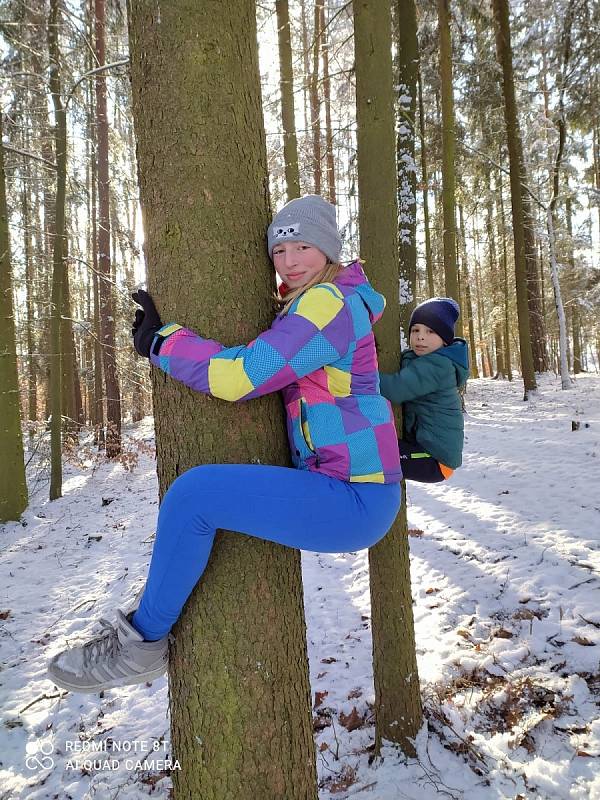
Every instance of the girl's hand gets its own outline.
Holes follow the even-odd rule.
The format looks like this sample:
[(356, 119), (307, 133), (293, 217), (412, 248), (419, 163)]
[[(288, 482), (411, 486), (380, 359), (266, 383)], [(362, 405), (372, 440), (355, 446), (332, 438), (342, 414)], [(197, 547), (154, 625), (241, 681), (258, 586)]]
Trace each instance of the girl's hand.
[(152, 344), (156, 332), (163, 326), (159, 315), (151, 296), (145, 291), (141, 289), (132, 294), (132, 299), (143, 308), (136, 310), (132, 330), (135, 350), (142, 356), (149, 357)]

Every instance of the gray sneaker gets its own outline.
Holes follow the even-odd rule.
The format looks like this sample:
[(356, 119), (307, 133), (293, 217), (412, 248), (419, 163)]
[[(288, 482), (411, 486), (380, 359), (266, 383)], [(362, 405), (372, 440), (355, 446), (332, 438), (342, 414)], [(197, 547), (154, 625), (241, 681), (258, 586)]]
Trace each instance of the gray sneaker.
[(150, 681), (165, 673), (168, 663), (168, 636), (156, 641), (147, 642), (133, 626), (121, 610), (117, 610), (117, 623), (115, 627), (104, 619), (99, 620), (102, 626), (102, 633), (96, 638), (83, 645), (64, 651), (53, 658), (48, 667), (48, 677), (59, 687), (75, 692), (86, 693), (94, 693), (105, 689)]

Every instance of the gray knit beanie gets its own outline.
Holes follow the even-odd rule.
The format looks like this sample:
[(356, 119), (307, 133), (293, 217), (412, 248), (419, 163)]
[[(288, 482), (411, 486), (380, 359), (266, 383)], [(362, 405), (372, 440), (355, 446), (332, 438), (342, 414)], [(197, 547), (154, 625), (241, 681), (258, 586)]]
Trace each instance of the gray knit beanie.
[(315, 246), (324, 253), (332, 263), (339, 263), (341, 247), (341, 240), (337, 226), (335, 207), (318, 195), (307, 195), (292, 200), (285, 205), (275, 216), (267, 232), (269, 257), (273, 258), (273, 249), (277, 244), (288, 241), (301, 241)]

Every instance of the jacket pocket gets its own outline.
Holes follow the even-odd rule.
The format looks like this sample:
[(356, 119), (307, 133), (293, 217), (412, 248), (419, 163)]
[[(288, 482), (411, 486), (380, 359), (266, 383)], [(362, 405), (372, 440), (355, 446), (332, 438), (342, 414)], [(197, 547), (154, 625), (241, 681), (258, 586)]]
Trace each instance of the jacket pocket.
[(303, 441), (310, 452), (316, 455), (316, 451), (311, 439), (308, 418), (306, 402), (303, 398), (299, 398), (300, 416), (300, 423), (299, 428)]

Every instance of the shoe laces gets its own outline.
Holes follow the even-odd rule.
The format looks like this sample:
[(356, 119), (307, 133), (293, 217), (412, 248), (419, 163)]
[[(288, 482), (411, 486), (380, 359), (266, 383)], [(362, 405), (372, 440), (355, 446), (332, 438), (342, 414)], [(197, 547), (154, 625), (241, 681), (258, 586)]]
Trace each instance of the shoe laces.
[(101, 629), (99, 636), (87, 643), (83, 648), (83, 666), (88, 667), (96, 663), (107, 656), (112, 658), (117, 656), (121, 648), (121, 644), (119, 640), (117, 628), (106, 619), (101, 618), (99, 622)]

